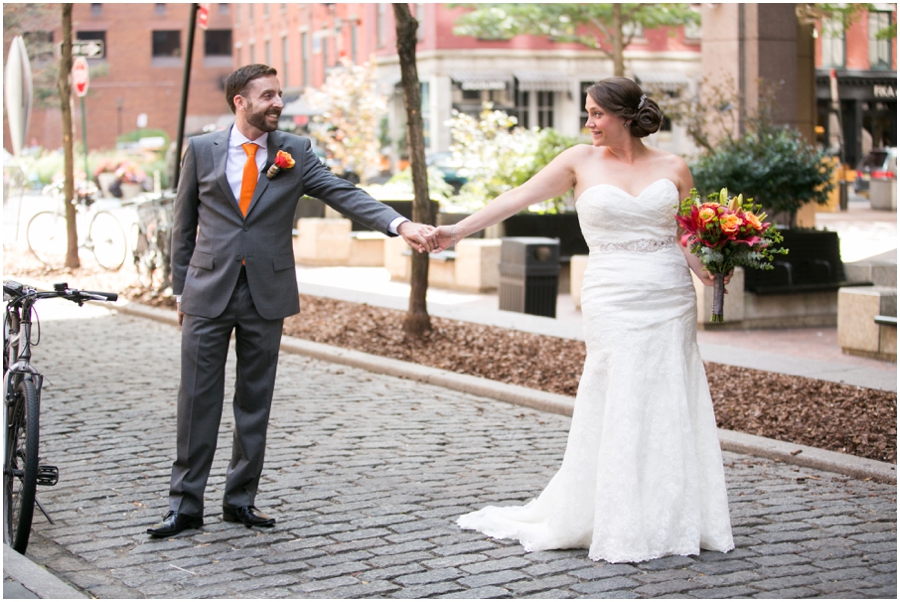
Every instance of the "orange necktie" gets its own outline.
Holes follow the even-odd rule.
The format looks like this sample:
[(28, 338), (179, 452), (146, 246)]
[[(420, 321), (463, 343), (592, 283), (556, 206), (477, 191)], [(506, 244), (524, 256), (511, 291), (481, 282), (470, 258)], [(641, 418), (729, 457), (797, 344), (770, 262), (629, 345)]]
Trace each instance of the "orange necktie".
[(253, 196), (259, 175), (255, 155), (259, 147), (253, 143), (246, 143), (241, 145), (247, 155), (247, 160), (244, 166), (241, 185), (239, 203), (239, 207), (243, 215), (246, 216)]

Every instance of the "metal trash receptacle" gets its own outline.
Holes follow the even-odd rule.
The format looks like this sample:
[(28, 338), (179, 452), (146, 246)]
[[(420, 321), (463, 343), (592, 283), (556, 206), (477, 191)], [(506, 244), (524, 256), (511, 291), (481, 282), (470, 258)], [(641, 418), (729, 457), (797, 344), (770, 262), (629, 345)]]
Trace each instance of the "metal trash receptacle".
[(503, 310), (555, 318), (560, 268), (559, 259), (559, 239), (535, 237), (502, 238), (501, 251), (501, 260), (499, 266), (499, 309)]

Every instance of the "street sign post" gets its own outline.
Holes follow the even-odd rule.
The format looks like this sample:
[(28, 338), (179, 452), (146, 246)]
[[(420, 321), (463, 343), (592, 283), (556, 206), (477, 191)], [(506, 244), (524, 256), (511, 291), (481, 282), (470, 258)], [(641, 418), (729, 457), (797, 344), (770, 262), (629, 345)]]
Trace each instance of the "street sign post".
[(89, 72), (87, 59), (82, 56), (73, 59), (72, 76), (72, 84), (74, 92), (80, 99), (82, 122), (82, 129), (83, 145), (85, 156), (85, 178), (89, 177), (88, 160), (88, 154), (85, 101), (84, 98), (87, 93), (89, 86)]

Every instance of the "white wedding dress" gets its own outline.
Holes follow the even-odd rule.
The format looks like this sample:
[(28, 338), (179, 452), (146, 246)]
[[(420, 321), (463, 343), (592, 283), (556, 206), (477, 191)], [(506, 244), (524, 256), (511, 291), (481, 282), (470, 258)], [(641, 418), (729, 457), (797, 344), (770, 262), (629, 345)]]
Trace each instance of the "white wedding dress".
[(492, 537), (518, 539), (527, 551), (588, 547), (590, 559), (614, 562), (637, 562), (669, 555), (697, 555), (701, 548), (726, 552), (733, 547), (722, 458), (710, 394), (696, 339), (696, 297), (686, 259), (677, 244), (675, 214), (679, 193), (673, 182), (662, 178), (634, 197), (609, 184), (587, 188), (575, 203), (581, 227), (591, 252), (581, 296), (587, 356), (578, 390), (563, 465), (538, 498), (522, 506), (488, 507), (458, 518), (460, 528), (478, 530)]

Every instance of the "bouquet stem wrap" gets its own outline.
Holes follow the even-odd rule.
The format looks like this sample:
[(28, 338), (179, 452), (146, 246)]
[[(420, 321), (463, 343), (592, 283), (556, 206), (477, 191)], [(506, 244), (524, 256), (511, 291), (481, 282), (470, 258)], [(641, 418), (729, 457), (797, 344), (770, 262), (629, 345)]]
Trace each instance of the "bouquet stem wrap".
[(724, 323), (724, 302), (725, 286), (724, 282), (725, 274), (721, 273), (714, 273), (713, 295), (712, 310), (710, 322), (715, 323)]

